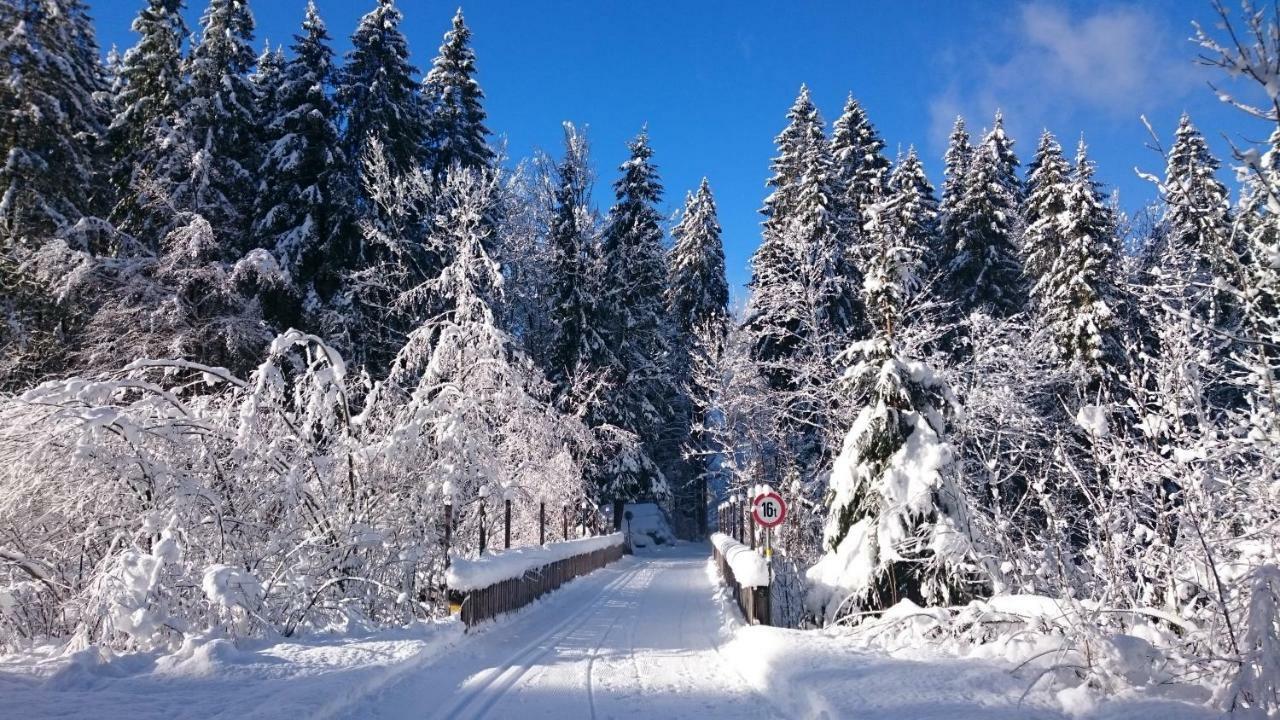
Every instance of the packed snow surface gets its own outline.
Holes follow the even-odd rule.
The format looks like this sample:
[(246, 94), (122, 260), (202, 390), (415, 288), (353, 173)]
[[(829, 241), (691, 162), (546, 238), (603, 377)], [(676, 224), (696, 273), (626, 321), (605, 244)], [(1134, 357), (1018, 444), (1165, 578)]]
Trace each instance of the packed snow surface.
[[(37, 720), (72, 717), (99, 720), (258, 718), (349, 720), (649, 718), (702, 720), (776, 718), (792, 720), (1031, 720), (1118, 719), (1206, 720), (1220, 716), (1198, 704), (1138, 693), (1103, 698), (1091, 690), (1039, 684), (1023, 698), (1037, 671), (1018, 667), (1021, 659), (994, 654), (959, 658), (916, 647), (890, 653), (870, 648), (858, 628), (804, 631), (745, 625), (720, 584), (707, 545), (678, 544), (645, 550), (568, 584), (526, 608), (464, 636), (460, 622), (450, 620), (367, 636), (334, 636), (237, 645), (228, 640), (199, 640), (171, 655), (144, 654), (104, 660), (95, 649), (57, 658), (32, 654), (0, 660), (0, 716)], [(1046, 604), (1024, 598), (1009, 600), (1011, 610), (1051, 611)]]
[(710, 539), (728, 563), (736, 581), (741, 587), (763, 587), (770, 584), (768, 563), (763, 556), (729, 536), (721, 533), (714, 533)]
[(619, 545), (624, 542), (624, 537), (620, 532), (607, 535), (558, 542), (539, 547), (520, 548), (486, 555), (477, 559), (454, 559), (446, 575), (446, 582), (449, 588), (462, 591), (481, 589), (506, 580), (522, 577), (527, 573), (558, 561)]

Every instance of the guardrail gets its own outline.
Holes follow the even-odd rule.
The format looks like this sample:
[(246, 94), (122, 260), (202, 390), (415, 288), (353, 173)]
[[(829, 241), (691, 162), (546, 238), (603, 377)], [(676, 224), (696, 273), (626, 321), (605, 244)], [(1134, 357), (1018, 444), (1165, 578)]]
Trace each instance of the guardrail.
[[(621, 535), (612, 535), (502, 553), (475, 561), (457, 561), (450, 570), (450, 587), (458, 587), (452, 591), (461, 597), (459, 616), (468, 629), (479, 623), (516, 610), (529, 604), (573, 579), (603, 567), (623, 557), (624, 547)], [(539, 564), (519, 569), (519, 575), (487, 583), (482, 587), (467, 587), (465, 563), (480, 565), (487, 562), (492, 567), (475, 569), (470, 574), (478, 579), (502, 571), (502, 565), (511, 564), (517, 567), (534, 562)], [(557, 559), (550, 559), (575, 545), (582, 545), (585, 551)], [(544, 562), (538, 562), (543, 557), (549, 558)]]
[(751, 549), (727, 535), (716, 533), (711, 536), (714, 560), (722, 576), (748, 624), (771, 625), (769, 569), (766, 560)]

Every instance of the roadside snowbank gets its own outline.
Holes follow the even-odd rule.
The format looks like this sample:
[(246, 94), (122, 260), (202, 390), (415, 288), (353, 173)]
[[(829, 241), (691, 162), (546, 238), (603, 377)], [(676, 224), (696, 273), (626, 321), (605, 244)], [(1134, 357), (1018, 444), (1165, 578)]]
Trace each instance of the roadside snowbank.
[[(723, 587), (713, 588), (721, 617), (720, 656), (791, 718), (821, 718), (990, 720), (1209, 720), (1222, 715), (1206, 705), (1209, 696), (1198, 686), (1157, 681), (1134, 684), (1119, 691), (1105, 692), (1078, 681), (1066, 682), (1050, 669), (1063, 662), (1050, 635), (1026, 632), (1021, 639), (979, 645), (938, 639), (938, 625), (947, 611), (899, 604), (883, 615), (879, 624), (808, 631), (745, 625)], [(1051, 625), (1064, 614), (1060, 605), (1036, 596), (1011, 596), (982, 608), (990, 613), (1041, 619)], [(707, 562), (708, 580), (718, 584), (714, 562)]]
[(769, 576), (768, 565), (764, 557), (729, 536), (721, 533), (713, 533), (711, 540), (718, 550), (726, 559), (738, 584), (744, 587), (763, 587), (769, 585)]
[(446, 575), (447, 586), (453, 590), (465, 591), (481, 589), (506, 580), (522, 577), (527, 573), (555, 562), (622, 544), (625, 538), (620, 532), (607, 535), (578, 539), (539, 546), (515, 549), (487, 555), (477, 559), (454, 559)]
[(92, 718), (96, 720), (175, 720), (217, 717), (242, 719), (301, 718), (324, 720), (342, 715), (352, 704), (443, 655), (464, 637), (462, 623), (449, 619), (361, 636), (317, 635), (299, 639), (234, 643), (224, 639), (191, 639), (174, 653), (109, 654), (96, 647), (65, 655), (50, 648), (0, 658), (0, 709), (22, 708), (11, 717), (33, 720), (60, 718)]

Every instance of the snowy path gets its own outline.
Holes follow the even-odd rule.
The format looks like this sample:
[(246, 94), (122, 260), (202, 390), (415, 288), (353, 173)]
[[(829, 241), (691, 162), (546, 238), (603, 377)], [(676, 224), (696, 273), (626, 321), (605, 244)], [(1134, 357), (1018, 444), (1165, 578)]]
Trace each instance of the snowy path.
[(1050, 687), (1023, 697), (1028, 677), (1010, 673), (1014, 659), (951, 658), (923, 648), (892, 656), (865, 649), (845, 630), (799, 631), (745, 626), (718, 587), (705, 544), (682, 544), (631, 557), (572, 582), (532, 606), (463, 635), (456, 620), (372, 634), (248, 642), (241, 648), (220, 639), (167, 656), (125, 655), (105, 664), (0, 657), (0, 718), (124, 720), (278, 720), (576, 719), (751, 720), (770, 717), (809, 720), (1205, 720), (1219, 716), (1186, 696), (1183, 701), (1137, 694), (1112, 698), (1098, 704), (1073, 702), (1073, 714), (1064, 714)]
[(569, 586), (515, 617), (481, 629), (438, 664), (421, 669), (349, 712), (350, 718), (519, 718), (523, 720), (575, 718), (691, 718), (728, 717), (745, 719), (786, 717), (753, 689), (721, 652), (720, 618), (707, 575), (707, 548), (702, 545), (683, 545), (640, 557), (628, 557)]

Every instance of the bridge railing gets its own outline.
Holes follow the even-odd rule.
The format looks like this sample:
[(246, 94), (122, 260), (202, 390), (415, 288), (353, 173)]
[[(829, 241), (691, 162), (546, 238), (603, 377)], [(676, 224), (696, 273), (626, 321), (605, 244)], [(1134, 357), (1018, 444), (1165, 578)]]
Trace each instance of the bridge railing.
[(445, 575), (450, 594), (460, 598), (460, 616), (467, 628), (525, 606), (568, 581), (601, 568), (621, 558), (625, 547), (622, 533), (567, 541), (491, 554), (475, 559), (454, 559)]
[(714, 533), (711, 537), (714, 559), (721, 575), (748, 623), (766, 625), (771, 624), (770, 598), (770, 574), (767, 561), (755, 551), (731, 537), (722, 533)]

